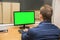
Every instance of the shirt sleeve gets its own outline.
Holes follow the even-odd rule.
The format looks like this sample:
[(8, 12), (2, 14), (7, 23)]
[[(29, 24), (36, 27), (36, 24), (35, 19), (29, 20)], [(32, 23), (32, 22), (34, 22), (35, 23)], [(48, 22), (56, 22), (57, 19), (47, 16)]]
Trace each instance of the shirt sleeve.
[(22, 35), (22, 40), (30, 40), (30, 31), (26, 32), (25, 31)]

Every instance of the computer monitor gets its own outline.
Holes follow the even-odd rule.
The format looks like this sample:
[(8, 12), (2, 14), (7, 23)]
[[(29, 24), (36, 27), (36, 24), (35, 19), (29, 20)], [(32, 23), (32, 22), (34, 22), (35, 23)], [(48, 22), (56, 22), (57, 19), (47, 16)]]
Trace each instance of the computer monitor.
[(35, 22), (35, 12), (33, 11), (14, 11), (13, 15), (14, 21), (14, 25), (21, 25), (34, 24)]

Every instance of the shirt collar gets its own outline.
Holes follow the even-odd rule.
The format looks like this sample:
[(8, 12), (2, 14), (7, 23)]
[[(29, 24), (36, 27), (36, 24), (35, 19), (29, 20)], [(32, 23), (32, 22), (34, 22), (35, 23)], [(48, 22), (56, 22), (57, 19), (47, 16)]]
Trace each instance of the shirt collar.
[(50, 23), (52, 22), (46, 20), (39, 23), (40, 24), (46, 23)]

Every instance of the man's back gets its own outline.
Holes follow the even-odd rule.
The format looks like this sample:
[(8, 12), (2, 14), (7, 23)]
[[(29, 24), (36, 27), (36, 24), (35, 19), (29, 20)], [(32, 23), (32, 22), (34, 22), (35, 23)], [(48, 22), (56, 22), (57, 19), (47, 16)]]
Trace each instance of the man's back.
[(53, 14), (53, 10), (51, 6), (46, 4), (47, 5), (43, 5), (40, 9), (40, 13), (39, 17), (41, 22), (36, 28), (29, 29), (29, 31), (25, 34), (25, 38), (23, 33), (22, 39), (25, 40), (58, 40), (59, 36), (60, 33), (58, 28), (56, 28), (58, 27), (52, 24), (51, 23), (52, 16)]
[[(43, 21), (45, 22), (40, 23), (38, 27), (30, 29), (29, 30), (26, 34), (24, 38), (22, 39), (27, 40), (58, 40), (59, 38), (59, 29), (54, 25), (47, 21)], [(24, 34), (23, 33), (23, 35), (24, 35)]]

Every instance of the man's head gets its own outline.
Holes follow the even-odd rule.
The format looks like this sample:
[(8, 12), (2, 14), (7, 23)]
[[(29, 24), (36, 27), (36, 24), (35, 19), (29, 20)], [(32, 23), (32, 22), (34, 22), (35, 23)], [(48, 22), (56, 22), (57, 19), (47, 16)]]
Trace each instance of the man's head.
[(46, 4), (47, 5), (42, 6), (40, 9), (40, 19), (51, 21), (51, 19), (53, 12), (52, 7)]

